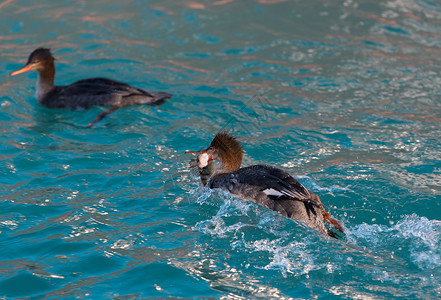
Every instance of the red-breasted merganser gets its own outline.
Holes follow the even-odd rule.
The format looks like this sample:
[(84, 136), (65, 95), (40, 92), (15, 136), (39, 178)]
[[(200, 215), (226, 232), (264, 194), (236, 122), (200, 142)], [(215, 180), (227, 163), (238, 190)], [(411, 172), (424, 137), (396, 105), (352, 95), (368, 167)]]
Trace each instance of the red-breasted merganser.
[(50, 108), (85, 109), (95, 106), (111, 106), (112, 108), (102, 113), (98, 116), (87, 126), (90, 127), (105, 117), (110, 113), (121, 107), (138, 104), (157, 105), (161, 104), (172, 95), (164, 92), (151, 93), (124, 83), (104, 78), (93, 78), (80, 80), (67, 86), (54, 86), (55, 69), (54, 58), (49, 49), (43, 48), (38, 48), (31, 53), (25, 66), (9, 74), (12, 76), (33, 70), (38, 71), (38, 77), (36, 89), (36, 97), (41, 104)]
[(186, 153), (198, 153), (197, 163), (203, 184), (210, 188), (218, 188), (229, 191), (232, 195), (245, 200), (253, 201), (260, 205), (278, 212), (284, 216), (303, 223), (321, 233), (337, 238), (337, 234), (326, 227), (325, 223), (329, 224), (339, 231), (343, 233), (343, 226), (326, 212), (320, 198), (314, 193), (306, 188), (292, 176), (283, 170), (267, 165), (255, 165), (241, 168), (243, 156), (243, 150), (238, 140), (229, 133), (221, 132), (216, 135), (208, 148), (200, 151), (186, 151)]

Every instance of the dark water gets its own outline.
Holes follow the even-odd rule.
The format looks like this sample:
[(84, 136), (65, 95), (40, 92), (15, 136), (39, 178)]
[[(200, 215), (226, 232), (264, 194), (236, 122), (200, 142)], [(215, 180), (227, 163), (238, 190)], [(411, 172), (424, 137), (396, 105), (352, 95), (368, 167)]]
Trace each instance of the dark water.
[[(441, 2), (400, 0), (383, 1), (163, 1), (23, 1), (0, 1), (0, 61), (3, 71), (0, 80), (0, 194), (0, 298), (78, 299), (173, 297), (191, 298), (370, 299), (411, 298), (435, 299), (441, 296), (441, 76)], [(219, 192), (199, 188), (199, 179), (189, 171), (186, 149), (197, 150), (207, 145), (217, 131), (228, 128), (241, 139), (246, 153), (244, 165), (263, 163), (280, 167), (294, 175), (318, 195), (347, 229), (346, 240), (333, 241), (263, 208)], [(57, 59), (57, 84), (67, 84), (82, 78), (97, 76), (118, 79), (149, 90), (170, 92), (175, 96), (161, 107), (129, 107), (116, 111), (95, 128), (84, 128), (103, 108), (80, 111), (52, 110), (40, 106), (34, 98), (35, 72), (10, 78), (8, 74), (22, 65), (31, 51), (40, 46), (51, 47)]]

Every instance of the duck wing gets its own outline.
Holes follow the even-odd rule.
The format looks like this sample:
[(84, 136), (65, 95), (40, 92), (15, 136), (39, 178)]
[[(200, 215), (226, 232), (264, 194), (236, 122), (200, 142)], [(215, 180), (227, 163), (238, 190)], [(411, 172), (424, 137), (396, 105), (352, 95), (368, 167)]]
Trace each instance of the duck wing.
[[(222, 174), (216, 175), (210, 179), (209, 186), (212, 188), (221, 188), (229, 190), (232, 193), (248, 198), (247, 195), (264, 194), (269, 200), (288, 199), (311, 204), (322, 207), (321, 202), (316, 200), (312, 192), (306, 189), (304, 186), (288, 173), (280, 169), (265, 165), (256, 165), (242, 168), (232, 173)], [(264, 197), (262, 195), (258, 198)]]
[(243, 168), (231, 173), (219, 174), (211, 177), (207, 185), (211, 188), (220, 188), (228, 191), (233, 195), (242, 199), (255, 202), (260, 205), (278, 212), (284, 216), (300, 222), (321, 233), (332, 237), (336, 237), (335, 233), (326, 228), (325, 223), (326, 212), (318, 196), (308, 190), (299, 182), (285, 171), (269, 166), (259, 165)]
[[(254, 172), (256, 171), (264, 173), (263, 176), (267, 178), (269, 189), (274, 189), (276, 195), (280, 193), (287, 196), (300, 200), (311, 199), (312, 195), (310, 191), (304, 187), (301, 183), (288, 173), (278, 168), (266, 165), (256, 165), (248, 168)], [(271, 191), (266, 189), (266, 193), (270, 195)]]
[(164, 93), (153, 94), (141, 89), (134, 87), (122, 82), (104, 78), (92, 78), (80, 80), (70, 85), (64, 86), (57, 86), (42, 100), (42, 104), (51, 107), (61, 107), (73, 109), (80, 108), (89, 108), (92, 106), (122, 106), (138, 104), (156, 104), (154, 102), (168, 98), (172, 95)]

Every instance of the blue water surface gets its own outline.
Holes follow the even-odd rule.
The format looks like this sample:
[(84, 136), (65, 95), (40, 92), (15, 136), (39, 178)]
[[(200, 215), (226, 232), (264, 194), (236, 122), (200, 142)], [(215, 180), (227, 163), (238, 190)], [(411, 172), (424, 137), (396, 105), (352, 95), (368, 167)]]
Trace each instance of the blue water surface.
[[(167, 1), (4, 1), (0, 2), (0, 63), (3, 71), (0, 80), (0, 299), (142, 299), (147, 298), (262, 299), (433, 299), (441, 297), (441, 54), (441, 3), (437, 1), (303, 1)], [(199, 179), (189, 168), (190, 155), (184, 151), (206, 148), (217, 131), (228, 130), (241, 139), (245, 152), (244, 165), (269, 164), (287, 170), (318, 195), (334, 217), (345, 224), (346, 238), (332, 240), (262, 207), (232, 197), (227, 193), (200, 187)], [(106, 108), (73, 111), (41, 107), (34, 97), (36, 73), (26, 73), (11, 78), (8, 74), (23, 65), (32, 49), (50, 46), (57, 60), (56, 84), (63, 85), (88, 77), (109, 77), (152, 91), (170, 92), (174, 97), (158, 107), (134, 106), (117, 110), (92, 129), (85, 126)]]

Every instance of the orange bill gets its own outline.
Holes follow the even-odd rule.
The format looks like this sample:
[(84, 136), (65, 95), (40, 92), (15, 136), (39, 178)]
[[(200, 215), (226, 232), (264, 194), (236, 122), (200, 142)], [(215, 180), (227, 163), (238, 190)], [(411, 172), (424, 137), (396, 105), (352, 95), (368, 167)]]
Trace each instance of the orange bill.
[(195, 151), (191, 151), (187, 150), (185, 151), (186, 155), (187, 153), (194, 154), (198, 154), (206, 152), (206, 150)]
[(15, 71), (10, 73), (11, 76), (13, 76), (29, 71), (33, 70), (33, 69), (32, 65), (25, 65), (25, 66)]

